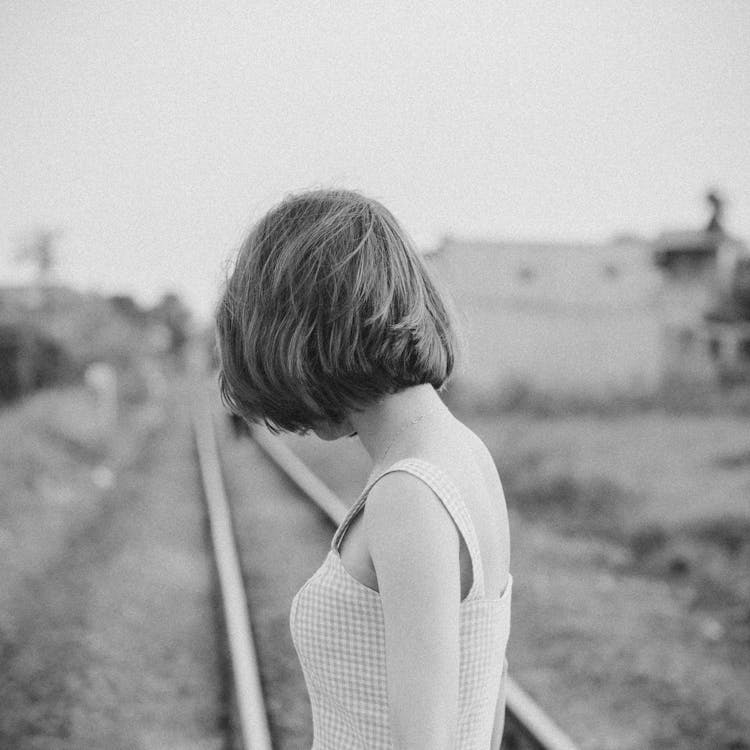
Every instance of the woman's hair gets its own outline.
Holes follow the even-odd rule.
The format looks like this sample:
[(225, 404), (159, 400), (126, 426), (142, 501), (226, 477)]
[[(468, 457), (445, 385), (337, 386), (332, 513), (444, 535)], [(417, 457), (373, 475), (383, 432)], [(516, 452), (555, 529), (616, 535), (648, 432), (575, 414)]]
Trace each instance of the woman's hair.
[(382, 396), (410, 386), (429, 383), (440, 389), (453, 370), (456, 344), (447, 307), (410, 239), (385, 206), (354, 191), (318, 190), (289, 196), (256, 224), (241, 247), (217, 308), (216, 327), (220, 359), (219, 385), (224, 405), (250, 422), (264, 421), (271, 429), (304, 432), (320, 421), (342, 422), (351, 410), (358, 410)]

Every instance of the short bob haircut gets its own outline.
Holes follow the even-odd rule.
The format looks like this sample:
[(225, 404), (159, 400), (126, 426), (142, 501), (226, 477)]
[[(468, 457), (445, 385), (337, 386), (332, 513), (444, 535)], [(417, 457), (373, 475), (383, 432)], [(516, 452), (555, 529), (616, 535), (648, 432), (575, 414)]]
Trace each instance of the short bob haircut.
[(291, 195), (268, 213), (250, 231), (229, 274), (215, 317), (220, 362), (219, 385), (223, 402), (233, 412), (249, 422), (263, 421), (274, 431), (306, 432), (320, 422), (342, 423), (351, 410), (360, 410), (383, 396), (414, 385), (429, 383), (439, 390), (453, 371), (456, 341), (447, 306), (414, 246), (392, 214), (383, 205), (352, 190), (318, 190)]

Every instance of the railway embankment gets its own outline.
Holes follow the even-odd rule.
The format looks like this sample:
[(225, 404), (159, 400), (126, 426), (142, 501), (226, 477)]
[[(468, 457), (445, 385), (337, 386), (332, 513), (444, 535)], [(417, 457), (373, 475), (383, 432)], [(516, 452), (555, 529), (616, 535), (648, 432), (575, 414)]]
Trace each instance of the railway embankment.
[(0, 673), (0, 746), (20, 750), (46, 748), (72, 750), (85, 747), (218, 749), (223, 746), (225, 706), (214, 584), (188, 412), (189, 392), (179, 381), (168, 394), (124, 409), (115, 432), (102, 434), (94, 404), (85, 390), (43, 391), (0, 414), (3, 468), (0, 475), (3, 578), (0, 582), (2, 669)]

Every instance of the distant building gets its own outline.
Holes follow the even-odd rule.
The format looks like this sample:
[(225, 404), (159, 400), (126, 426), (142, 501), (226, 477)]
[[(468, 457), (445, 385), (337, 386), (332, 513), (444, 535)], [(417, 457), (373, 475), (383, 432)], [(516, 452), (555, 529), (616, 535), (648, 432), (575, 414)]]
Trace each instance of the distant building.
[(750, 251), (744, 242), (725, 233), (714, 215), (709, 230), (665, 232), (651, 242), (635, 238), (598, 244), (486, 241), (447, 237), (425, 257), (443, 280), (457, 307), (465, 353), (455, 379), (476, 394), (501, 397), (512, 386), (583, 396), (628, 392), (648, 392), (671, 378), (708, 383), (750, 380)]
[(662, 233), (654, 242), (654, 261), (663, 273), (666, 317), (664, 335), (667, 374), (688, 376), (693, 379), (726, 383), (750, 380), (750, 249), (746, 243), (727, 234), (713, 217), (708, 229), (702, 231)]
[(476, 393), (502, 396), (509, 386), (517, 385), (546, 391), (580, 395), (654, 387), (661, 375), (661, 339), (658, 310), (661, 281), (653, 264), (649, 244), (636, 240), (596, 244), (478, 241), (447, 237), (426, 258), (438, 271), (455, 302), (464, 336), (466, 355), (456, 377)]

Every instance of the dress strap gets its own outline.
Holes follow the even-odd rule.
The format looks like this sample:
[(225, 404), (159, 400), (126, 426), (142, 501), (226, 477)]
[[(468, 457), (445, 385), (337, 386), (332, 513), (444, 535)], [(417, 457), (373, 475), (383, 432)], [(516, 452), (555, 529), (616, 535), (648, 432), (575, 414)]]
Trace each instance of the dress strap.
[(342, 539), (352, 521), (363, 507), (370, 490), (379, 479), (394, 468), (391, 466), (367, 482), (366, 485), (355, 502), (349, 509), (340, 523), (335, 532), (331, 542), (331, 549), (338, 551)]
[(346, 530), (355, 516), (360, 512), (373, 485), (382, 477), (392, 472), (401, 471), (412, 474), (429, 486), (441, 502), (455, 523), (465, 542), (470, 556), (472, 567), (472, 584), (465, 601), (484, 597), (484, 574), (475, 527), (457, 486), (441, 468), (430, 462), (416, 458), (408, 458), (396, 462), (379, 474), (369, 482), (338, 528), (332, 540), (332, 548), (337, 550)]
[(333, 536), (331, 543), (331, 549), (338, 551), (342, 539), (351, 522), (364, 505), (369, 489), (374, 483), (372, 481), (360, 495), (354, 504), (350, 507), (345, 516), (337, 528)]

